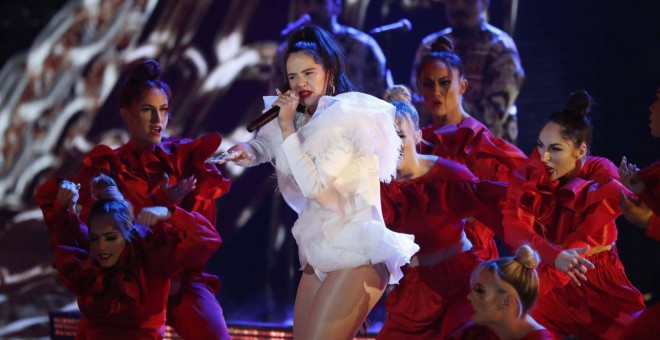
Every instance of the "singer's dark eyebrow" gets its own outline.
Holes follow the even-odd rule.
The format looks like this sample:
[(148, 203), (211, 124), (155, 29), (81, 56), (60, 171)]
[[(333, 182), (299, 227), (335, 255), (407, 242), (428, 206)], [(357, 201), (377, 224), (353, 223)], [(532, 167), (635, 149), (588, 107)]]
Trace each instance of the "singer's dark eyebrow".
[[(316, 67), (312, 67), (301, 71), (300, 73), (304, 73), (309, 71), (316, 70)], [(289, 77), (290, 75), (294, 75), (297, 73), (288, 73)]]

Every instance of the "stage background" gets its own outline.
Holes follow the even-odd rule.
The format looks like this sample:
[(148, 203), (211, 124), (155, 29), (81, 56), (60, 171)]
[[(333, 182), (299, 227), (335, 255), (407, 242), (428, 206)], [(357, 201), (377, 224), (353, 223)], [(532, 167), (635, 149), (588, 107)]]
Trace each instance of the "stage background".
[[(47, 337), (47, 312), (75, 308), (75, 299), (61, 287), (52, 268), (47, 229), (33, 199), (35, 187), (51, 176), (70, 176), (78, 170), (83, 155), (99, 142), (117, 146), (127, 140), (118, 113), (118, 86), (132, 65), (146, 57), (158, 59), (174, 92), (169, 133), (194, 137), (217, 130), (223, 135), (223, 149), (252, 137), (243, 127), (262, 110), (260, 97), (268, 94), (268, 82), (273, 72), (271, 61), (281, 31), (292, 19), (289, 1), (230, 0), (117, 0), (113, 1), (5, 0), (0, 3), (0, 311), (0, 338)], [(537, 133), (546, 116), (561, 109), (570, 91), (586, 89), (596, 98), (593, 154), (607, 157), (617, 164), (623, 154), (642, 168), (660, 157), (660, 142), (649, 135), (648, 109), (660, 84), (660, 26), (658, 2), (653, 0), (628, 2), (593, 0), (521, 0), (518, 5), (514, 35), (527, 77), (518, 100), (520, 136), (518, 146), (528, 154), (535, 145)], [(234, 181), (231, 192), (218, 200), (218, 225), (224, 244), (208, 263), (206, 270), (222, 278), (223, 287), (218, 297), (225, 310), (226, 320), (290, 323), (298, 276), (297, 249), (289, 231), (295, 217), (276, 192), (272, 167), (265, 165), (253, 168), (222, 167), (223, 172)], [(447, 26), (441, 1), (425, 0), (356, 0), (341, 20), (366, 30), (407, 17), (413, 24), (413, 31), (376, 36), (387, 58), (396, 84), (408, 82), (413, 54), (422, 37)], [(643, 233), (619, 219), (619, 251), (631, 281), (654, 302), (660, 292), (659, 243), (643, 237)], [(510, 1), (491, 0), (490, 21), (497, 26), (505, 25)], [(370, 316), (376, 326), (384, 314), (380, 305)]]

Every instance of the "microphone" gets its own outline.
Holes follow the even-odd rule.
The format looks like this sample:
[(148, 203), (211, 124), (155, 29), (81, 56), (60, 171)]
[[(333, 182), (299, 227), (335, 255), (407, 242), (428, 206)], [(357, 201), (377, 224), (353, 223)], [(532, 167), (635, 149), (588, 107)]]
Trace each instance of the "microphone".
[(373, 29), (368, 32), (371, 34), (377, 34), (396, 31), (407, 32), (411, 30), (412, 26), (411, 22), (407, 19), (402, 19), (397, 22), (381, 26)]
[[(253, 132), (258, 129), (262, 127), (272, 120), (278, 117), (280, 108), (279, 106), (274, 106), (252, 121), (247, 127), (247, 132)], [(300, 112), (304, 112), (305, 106), (298, 104), (296, 111)]]
[(290, 23), (280, 32), (280, 37), (284, 37), (288, 35), (293, 31), (300, 27), (308, 24), (311, 22), (311, 18), (309, 14), (305, 13), (301, 15), (299, 19), (295, 21)]

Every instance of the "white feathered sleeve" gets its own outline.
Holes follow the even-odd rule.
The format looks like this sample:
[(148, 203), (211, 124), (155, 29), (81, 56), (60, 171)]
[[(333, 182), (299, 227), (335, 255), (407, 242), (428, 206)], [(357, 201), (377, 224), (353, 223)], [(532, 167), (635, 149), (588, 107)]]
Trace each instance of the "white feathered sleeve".
[(335, 146), (349, 147), (356, 157), (376, 156), (379, 161), (379, 179), (384, 182), (388, 182), (396, 175), (397, 163), (399, 159), (402, 142), (397, 133), (394, 119), (395, 109), (393, 105), (370, 95), (357, 92), (350, 92), (331, 97), (325, 96), (321, 98), (316, 113), (310, 121), (300, 130), (301, 138), (304, 142), (304, 152), (315, 157), (323, 156), (328, 153), (333, 153)]

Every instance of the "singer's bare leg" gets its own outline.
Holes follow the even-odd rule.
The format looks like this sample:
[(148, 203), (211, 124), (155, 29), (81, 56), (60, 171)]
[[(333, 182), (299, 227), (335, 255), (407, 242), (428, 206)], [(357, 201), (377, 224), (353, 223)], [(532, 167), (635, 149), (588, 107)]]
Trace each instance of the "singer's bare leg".
[(312, 277), (304, 273), (298, 290), (294, 312), (294, 339), (352, 339), (356, 334), (360, 326), (382, 295), (385, 289), (389, 274), (384, 264), (367, 264), (355, 268), (335, 271), (329, 273), (323, 282), (320, 282), (314, 273), (310, 270)]
[(293, 331), (295, 339), (303, 339), (302, 335), (306, 325), (309, 311), (314, 299), (315, 295), (322, 283), (311, 266), (307, 265), (304, 269), (298, 288), (294, 306), (294, 314)]

